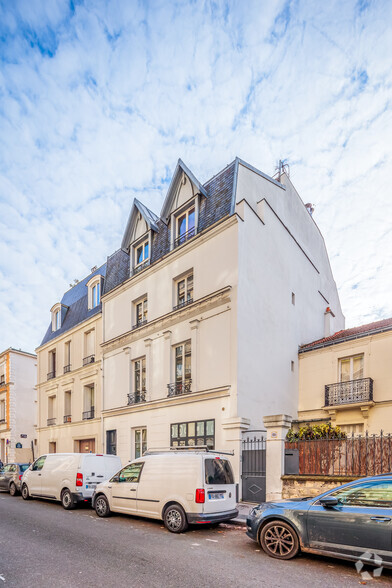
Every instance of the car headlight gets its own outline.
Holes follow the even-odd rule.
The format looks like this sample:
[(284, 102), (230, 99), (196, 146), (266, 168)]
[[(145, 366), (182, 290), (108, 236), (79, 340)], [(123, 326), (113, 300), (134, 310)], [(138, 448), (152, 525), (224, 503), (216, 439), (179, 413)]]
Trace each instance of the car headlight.
[(254, 507), (249, 511), (249, 516), (257, 516), (263, 509), (264, 511), (265, 506), (266, 505), (261, 504)]

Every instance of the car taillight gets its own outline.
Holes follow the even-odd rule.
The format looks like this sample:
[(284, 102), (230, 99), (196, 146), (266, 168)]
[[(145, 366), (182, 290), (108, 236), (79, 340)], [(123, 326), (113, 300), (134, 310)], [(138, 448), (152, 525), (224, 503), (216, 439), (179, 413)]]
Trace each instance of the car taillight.
[(196, 489), (196, 493), (195, 502), (198, 503), (204, 503), (205, 501), (205, 490), (203, 489)]
[(20, 482), (23, 476), (23, 474), (20, 474), (19, 476), (19, 480)]
[(76, 478), (76, 486), (79, 487), (83, 486), (83, 474), (81, 473), (77, 473)]

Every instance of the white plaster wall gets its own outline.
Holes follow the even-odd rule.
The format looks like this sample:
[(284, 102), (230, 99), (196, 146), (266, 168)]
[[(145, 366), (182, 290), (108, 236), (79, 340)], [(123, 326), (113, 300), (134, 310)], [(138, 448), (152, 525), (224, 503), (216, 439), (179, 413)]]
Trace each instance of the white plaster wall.
[[(10, 460), (16, 459), (18, 452), (15, 447), (16, 443), (21, 442), (22, 448), (30, 450), (32, 441), (36, 438), (35, 426), (37, 422), (37, 394), (36, 390), (37, 376), (37, 361), (36, 357), (29, 356), (10, 351), (10, 380), (12, 383), (10, 386), (10, 423), (11, 427), (10, 438), (11, 442), (10, 453)], [(27, 434), (27, 438), (21, 438), (20, 434)]]

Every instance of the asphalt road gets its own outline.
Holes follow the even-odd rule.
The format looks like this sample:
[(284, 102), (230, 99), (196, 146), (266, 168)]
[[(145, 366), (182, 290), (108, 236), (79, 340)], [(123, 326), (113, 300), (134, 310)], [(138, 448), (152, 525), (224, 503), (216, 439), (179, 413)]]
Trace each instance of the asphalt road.
[[(288, 562), (271, 559), (262, 552), (257, 544), (246, 537), (243, 526), (223, 525), (212, 528), (192, 528), (185, 534), (175, 535), (166, 531), (161, 522), (118, 515), (105, 519), (99, 519), (89, 507), (83, 507), (67, 512), (58, 504), (39, 500), (23, 501), (21, 497), (12, 497), (0, 492), (0, 588), (16, 587), (20, 588), (125, 586), (149, 588), (258, 587), (316, 587), (357, 586), (364, 582), (352, 563), (312, 556), (301, 556)], [(381, 578), (367, 582), (376, 587), (392, 585), (392, 572), (384, 571)]]

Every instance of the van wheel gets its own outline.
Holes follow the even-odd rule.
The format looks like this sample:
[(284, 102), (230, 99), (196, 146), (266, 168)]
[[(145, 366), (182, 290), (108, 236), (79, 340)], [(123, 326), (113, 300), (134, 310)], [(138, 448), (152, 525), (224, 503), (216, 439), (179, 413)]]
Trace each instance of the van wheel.
[(26, 484), (23, 484), (22, 489), (22, 497), (24, 500), (28, 500), (30, 497), (28, 488)]
[(72, 495), (69, 489), (65, 489), (62, 491), (61, 498), (61, 502), (64, 509), (69, 510), (73, 509), (75, 506), (74, 504)]
[(107, 498), (103, 495), (99, 495), (95, 501), (95, 508), (96, 514), (100, 517), (106, 517), (110, 515), (110, 509), (109, 504)]
[(184, 532), (188, 528), (188, 524), (185, 513), (183, 509), (180, 505), (174, 505), (167, 507), (164, 513), (164, 524), (168, 531), (175, 533), (180, 533)]
[(17, 493), (17, 489), (14, 483), (12, 482), (9, 487), (9, 492), (11, 496), (15, 496)]
[(299, 541), (296, 533), (290, 525), (280, 520), (276, 520), (265, 525), (260, 532), (259, 539), (260, 544), (265, 552), (270, 556), (279, 559), (287, 560), (296, 556), (299, 551)]

